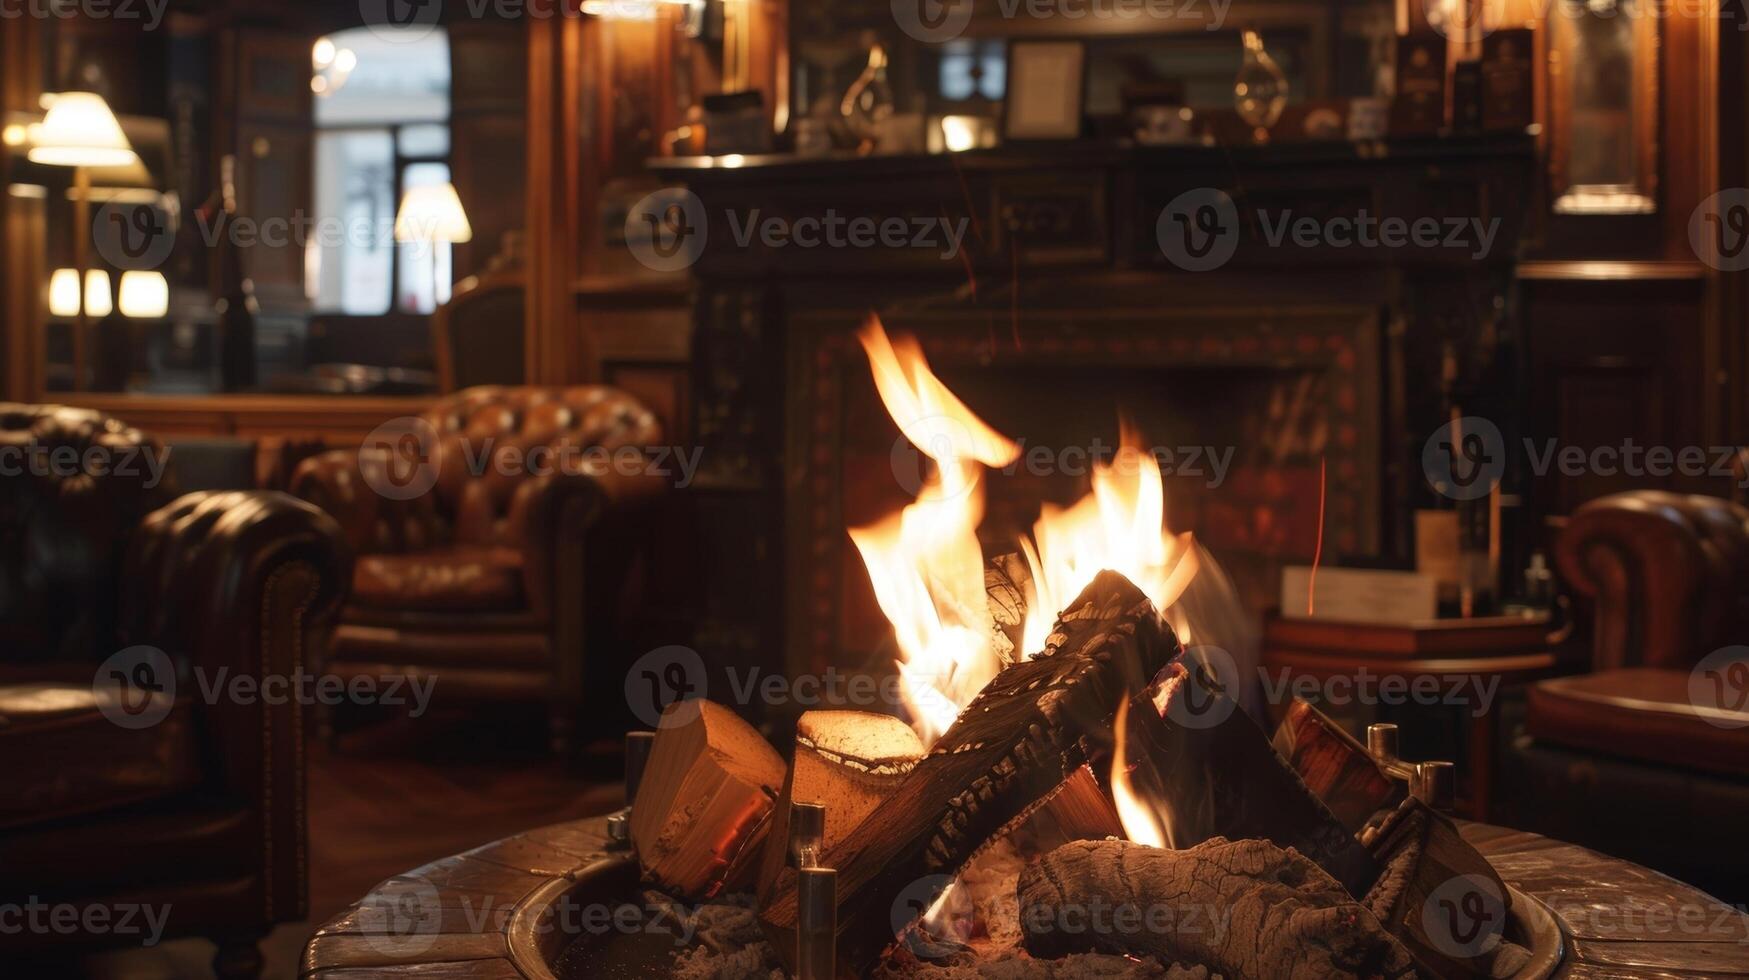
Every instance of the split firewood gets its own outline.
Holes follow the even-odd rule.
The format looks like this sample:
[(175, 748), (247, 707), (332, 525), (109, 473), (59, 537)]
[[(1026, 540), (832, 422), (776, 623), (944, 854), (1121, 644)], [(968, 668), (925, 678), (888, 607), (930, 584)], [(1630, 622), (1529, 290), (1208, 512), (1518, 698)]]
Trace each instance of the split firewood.
[(1327, 716), (1298, 697), (1290, 705), (1273, 741), (1277, 752), (1351, 833), (1358, 833), (1378, 811), (1394, 806), (1404, 796), (1403, 784), (1391, 779), (1363, 745)]
[(1083, 765), (1075, 770), (1011, 835), (1036, 854), (1075, 840), (1095, 840), (1124, 834), (1121, 821), (1106, 791), (1100, 785), (1091, 766)]
[(696, 900), (751, 886), (761, 841), (786, 770), (781, 756), (747, 723), (730, 709), (703, 699), (672, 703), (664, 712), (632, 810), (630, 834), (646, 879), (677, 895)]
[(901, 778), (924, 756), (924, 747), (911, 727), (891, 716), (861, 711), (822, 710), (805, 712), (797, 722), (795, 756), (774, 811), (771, 830), (764, 843), (758, 878), (761, 901), (768, 897), (779, 873), (789, 862), (789, 819), (791, 802), (815, 802), (825, 804), (825, 832), (821, 847), (827, 847), (846, 836), (865, 816), (889, 797)]
[(1171, 847), (1188, 848), (1215, 837), (1263, 839), (1306, 856), (1355, 895), (1366, 895), (1380, 871), (1374, 858), (1275, 751), (1261, 728), (1225, 692), (1211, 670), (1188, 655), (1175, 664), (1165, 685), (1166, 712), (1136, 711), (1129, 713), (1126, 760), (1133, 765), (1132, 780), (1166, 802), (1161, 814)]
[(1195, 963), (1234, 980), (1325, 980), (1338, 977), (1395, 978), (1413, 976), (1415, 965), (1407, 950), (1336, 881), (1298, 853), (1263, 841), (1214, 838), (1186, 851), (1165, 850), (1122, 841), (1078, 842), (1058, 848), (1024, 871), (1016, 888), (1026, 950), (1036, 956), (1053, 958), (1081, 951), (1152, 956), (1164, 963)]
[(1496, 954), (1502, 949), (1510, 900), (1509, 892), (1488, 861), (1464, 840), (1450, 820), (1413, 798), (1405, 801), (1380, 827), (1371, 848), (1385, 868), (1366, 905), (1404, 945), (1429, 975), (1450, 978), (1492, 976)]
[(1024, 657), (1023, 640), (1024, 625), (1028, 607), (1028, 594), (1031, 588), (1031, 572), (1022, 555), (1011, 553), (990, 559), (986, 564), (985, 583), (989, 611), (994, 625), (993, 648), (1004, 664), (1016, 662)]
[[(825, 853), (821, 864), (838, 869), (838, 949), (841, 972), (862, 975), (920, 908), (925, 908), (978, 849), (1018, 825), (1086, 761), (1089, 740), (1105, 738), (1118, 701), (1145, 690), (1153, 677), (1179, 652), (1178, 644), (1144, 594), (1120, 574), (1104, 572), (1062, 613), (1042, 655), (1001, 670), (926, 755), (901, 781), (891, 797)], [(782, 938), (794, 932), (797, 910), (794, 871), (784, 868), (760, 917), (779, 954), (793, 956)]]

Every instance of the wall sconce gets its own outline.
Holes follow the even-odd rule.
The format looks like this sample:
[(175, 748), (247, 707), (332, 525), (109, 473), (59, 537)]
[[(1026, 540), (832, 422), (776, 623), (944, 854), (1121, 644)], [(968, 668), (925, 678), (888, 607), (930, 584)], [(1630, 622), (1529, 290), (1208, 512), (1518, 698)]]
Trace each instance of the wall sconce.
[(168, 313), (169, 291), (167, 281), (161, 273), (154, 271), (125, 271), (120, 278), (118, 305), (123, 316), (136, 319), (161, 319)]

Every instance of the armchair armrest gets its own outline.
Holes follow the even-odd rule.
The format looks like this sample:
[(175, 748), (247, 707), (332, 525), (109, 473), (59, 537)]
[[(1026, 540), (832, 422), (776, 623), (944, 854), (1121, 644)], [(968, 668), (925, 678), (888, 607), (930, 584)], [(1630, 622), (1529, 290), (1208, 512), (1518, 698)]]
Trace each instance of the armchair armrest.
[[(309, 656), (324, 640), (350, 581), (351, 555), (335, 522), (315, 506), (279, 492), (203, 492), (186, 495), (146, 516), (131, 538), (126, 556), (121, 618), (125, 642), (155, 646), (201, 672), (185, 690), (200, 700), (206, 786), (243, 802), (256, 825), (254, 838), (262, 842), (262, 910), (269, 921), (301, 917), (305, 908), (303, 710), (297, 685), (309, 672)], [(246, 696), (232, 696), (231, 679), (250, 678), (254, 685)], [(260, 686), (270, 677), (287, 686), (276, 689)]]
[(1563, 578), (1593, 606), (1593, 670), (1646, 666), (1685, 668), (1729, 640), (1734, 628), (1749, 621), (1749, 511), (1722, 499), (1657, 491), (1636, 491), (1599, 498), (1582, 506), (1572, 515), (1556, 543), (1556, 561)]
[[(608, 470), (588, 473), (557, 473), (528, 477), (516, 489), (509, 515), (509, 540), (520, 545), (524, 553), (524, 579), (531, 606), (537, 615), (547, 615), (582, 602), (584, 570), (606, 574), (630, 562), (641, 516), (648, 515), (651, 503), (670, 486), (670, 478), (646, 471), (630, 475)], [(592, 590), (590, 598), (606, 599), (612, 591), (605, 588)]]
[(314, 505), (332, 517), (355, 554), (363, 554), (369, 551), (383, 500), (364, 480), (359, 462), (361, 449), (330, 450), (305, 459), (296, 467), (288, 488), (291, 494)]

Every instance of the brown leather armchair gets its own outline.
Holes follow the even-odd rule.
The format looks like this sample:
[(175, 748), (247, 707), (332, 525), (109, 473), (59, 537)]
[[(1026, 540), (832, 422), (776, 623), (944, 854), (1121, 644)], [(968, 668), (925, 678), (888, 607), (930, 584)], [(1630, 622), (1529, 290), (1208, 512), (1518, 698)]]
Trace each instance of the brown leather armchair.
[[(127, 908), (161, 910), (162, 936), (206, 935), (220, 944), (214, 970), (222, 977), (254, 975), (261, 963), (254, 943), (275, 923), (307, 916), (302, 707), (295, 700), (210, 696), (198, 681), (218, 676), (295, 677), (304, 672), (337, 608), (351, 569), (337, 525), (317, 509), (284, 493), (202, 492), (175, 498), (155, 442), (100, 412), (0, 403), (0, 828), (0, 904), (69, 907), (83, 924), (89, 909), (111, 923), (106, 931), (34, 927), (0, 936), (0, 961), (144, 940), (147, 917), (136, 910), (129, 932), (118, 921)], [(164, 665), (142, 677), (135, 670), (141, 663)], [(109, 675), (120, 663), (123, 685)]]
[(608, 387), (487, 387), (471, 388), (443, 400), (422, 416), (393, 423), (386, 444), (326, 453), (303, 462), (293, 476), (292, 491), (335, 515), (358, 554), (352, 593), (328, 653), (327, 670), (337, 675), (433, 681), (435, 702), (477, 699), (545, 702), (554, 750), (564, 755), (581, 708), (595, 693), (604, 707), (624, 698), (617, 672), (606, 682), (587, 677), (585, 651), (597, 666), (610, 654), (620, 613), (631, 603), (638, 551), (651, 504), (673, 478), (638, 460), (662, 436), (656, 418), (628, 394)]
[(1749, 510), (1720, 498), (1639, 490), (1590, 501), (1573, 514), (1555, 546), (1558, 571), (1590, 613), (1591, 671), (1541, 682), (1528, 689), (1521, 749), (1528, 777), (1517, 793), (1527, 823), (1749, 899), (1749, 857), (1742, 846), (1742, 815), (1749, 810), (1749, 728), (1718, 723), (1691, 694), (1695, 666), (1715, 649), (1749, 643)]

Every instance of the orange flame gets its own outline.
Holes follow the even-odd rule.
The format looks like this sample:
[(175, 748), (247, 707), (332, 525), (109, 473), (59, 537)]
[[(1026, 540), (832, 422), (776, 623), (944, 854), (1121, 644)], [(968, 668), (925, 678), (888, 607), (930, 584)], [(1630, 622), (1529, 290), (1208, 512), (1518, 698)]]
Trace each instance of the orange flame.
[(1196, 575), (1199, 563), (1190, 533), (1174, 536), (1164, 530), (1164, 490), (1158, 462), (1143, 446), (1139, 434), (1126, 422), (1121, 425), (1120, 449), (1112, 463), (1095, 463), (1092, 493), (1066, 509), (1045, 503), (1033, 528), (1033, 542), (1020, 542), (1032, 574), (1033, 590), (1024, 632), (1026, 651), (1042, 650), (1057, 613), (1085, 589), (1102, 569), (1120, 572), (1145, 593), (1159, 610), (1169, 609)]
[(906, 438), (935, 464), (912, 504), (872, 526), (849, 530), (867, 568), (881, 609), (894, 626), (902, 659), (898, 666), (903, 693), (911, 707), (917, 732), (927, 746), (952, 724), (960, 711), (1002, 666), (990, 643), (992, 627), (983, 582), (984, 557), (975, 532), (984, 512), (980, 465), (1005, 466), (1019, 455), (1019, 447), (984, 424), (931, 373), (919, 346), (907, 337), (891, 344), (877, 319), (870, 319), (858, 336), (868, 356), (880, 398)]
[[(1019, 457), (1020, 447), (982, 421), (932, 373), (918, 343), (908, 336), (890, 340), (877, 318), (871, 317), (859, 333), (882, 404), (907, 440), (934, 464), (909, 505), (872, 525), (849, 530), (868, 570), (878, 603), (895, 630), (902, 690), (921, 740), (931, 745), (1002, 666), (984, 587), (984, 557), (976, 532), (983, 515), (982, 468), (1006, 466)], [(1106, 568), (1125, 574), (1165, 613), (1196, 575), (1200, 564), (1190, 534), (1173, 535), (1164, 529), (1164, 491), (1159, 465), (1131, 426), (1124, 424), (1117, 458), (1094, 466), (1092, 493), (1068, 508), (1044, 504), (1030, 538), (1018, 542), (1032, 574), (1022, 657), (1041, 652), (1058, 612)], [(1181, 615), (1173, 624), (1188, 642)]]
[(1168, 847), (1165, 825), (1153, 807), (1136, 790), (1132, 783), (1127, 755), (1128, 734), (1127, 729), (1129, 700), (1126, 696), (1119, 704), (1114, 722), (1115, 741), (1110, 780), (1113, 801), (1126, 837), (1133, 842), (1161, 848)]

